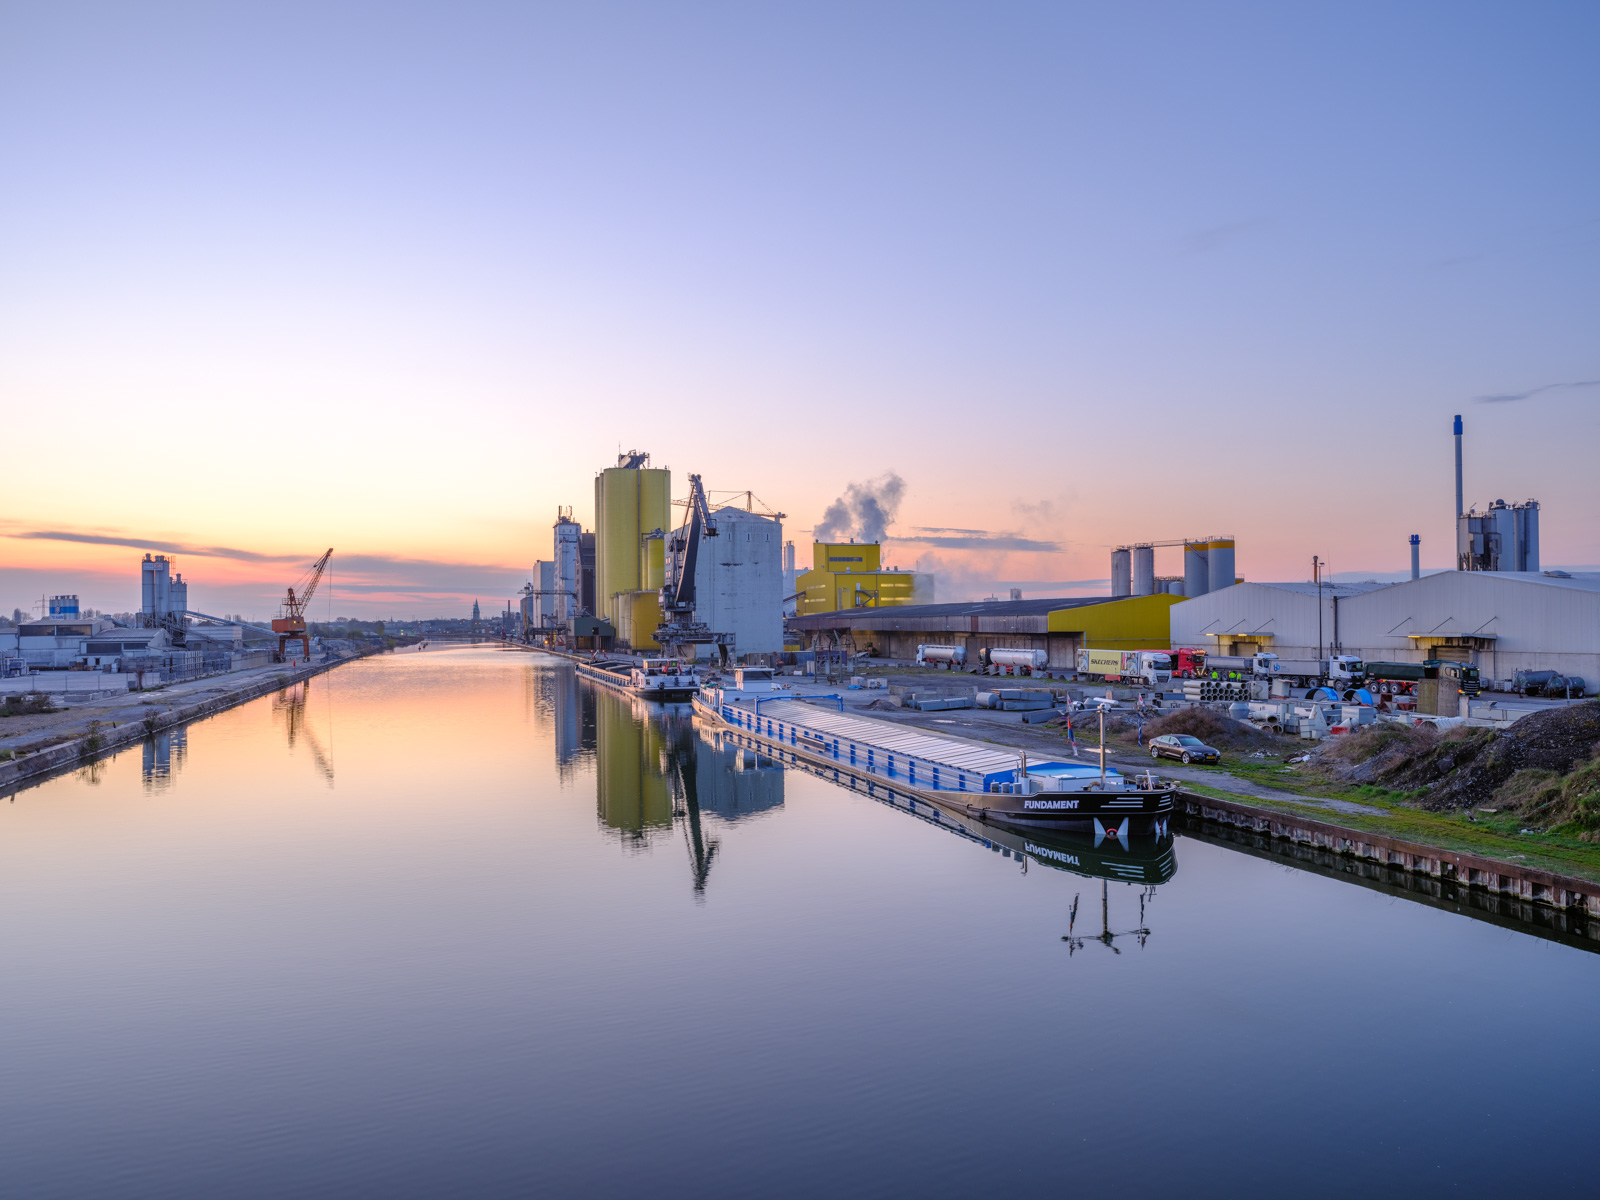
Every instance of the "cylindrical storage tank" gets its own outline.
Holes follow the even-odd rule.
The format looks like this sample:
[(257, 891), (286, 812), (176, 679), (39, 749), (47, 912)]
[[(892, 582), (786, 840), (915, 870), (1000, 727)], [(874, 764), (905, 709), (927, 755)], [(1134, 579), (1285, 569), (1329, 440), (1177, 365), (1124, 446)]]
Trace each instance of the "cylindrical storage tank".
[(1133, 546), (1131, 553), (1132, 561), (1132, 587), (1131, 594), (1135, 596), (1146, 596), (1154, 593), (1154, 548), (1148, 545)]
[(1207, 549), (1208, 559), (1209, 591), (1216, 591), (1232, 586), (1235, 581), (1235, 542), (1231, 539), (1218, 539), (1209, 543)]
[(581, 527), (574, 521), (563, 519), (554, 525), (554, 570), (556, 592), (554, 614), (559, 622), (569, 623), (577, 616), (580, 608), (582, 582), (581, 577), (580, 546)]
[(641, 543), (641, 590), (659, 591), (665, 581), (665, 538), (645, 537)]
[(918, 645), (916, 662), (920, 664), (936, 663), (964, 665), (966, 658), (966, 649), (962, 646), (932, 645)]
[(990, 663), (997, 666), (1023, 667), (1031, 669), (1044, 669), (1048, 663), (1048, 654), (1045, 650), (1035, 649), (1018, 649), (990, 648), (987, 653), (987, 658)]
[(187, 611), (187, 585), (180, 574), (168, 584), (168, 605), (167, 612), (172, 613), (181, 613)]
[(641, 589), (641, 536), (670, 525), (670, 472), (665, 470), (616, 467), (603, 470), (596, 478), (596, 608), (610, 613), (612, 596)]
[(1111, 560), (1111, 574), (1112, 588), (1111, 593), (1113, 598), (1131, 596), (1131, 551), (1127, 548), (1117, 548), (1112, 551)]
[(147, 554), (141, 566), (141, 613), (153, 615), (156, 611), (156, 576), (159, 565)]
[(1175, 578), (1165, 581), (1165, 592), (1169, 594), (1182, 596), (1185, 595), (1185, 585), (1184, 580)]
[(1183, 594), (1190, 599), (1206, 594), (1210, 589), (1210, 578), (1208, 566), (1208, 543), (1186, 543), (1184, 549), (1184, 575)]
[(1523, 559), (1520, 569), (1535, 573), (1540, 572), (1539, 523), (1539, 502), (1530, 500), (1518, 508), (1523, 517)]

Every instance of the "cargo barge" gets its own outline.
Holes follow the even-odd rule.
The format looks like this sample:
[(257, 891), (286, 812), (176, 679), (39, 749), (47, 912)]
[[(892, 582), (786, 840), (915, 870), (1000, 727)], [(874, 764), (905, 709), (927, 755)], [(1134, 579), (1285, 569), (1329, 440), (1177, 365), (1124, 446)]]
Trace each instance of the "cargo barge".
[[(1104, 765), (1070, 761), (1028, 762), (1025, 754), (910, 729), (894, 723), (846, 714), (838, 695), (800, 698), (763, 689), (758, 682), (755, 689), (704, 687), (693, 697), (697, 713), (781, 761), (804, 762), (831, 770), (835, 778), (858, 780), (872, 788), (882, 785), (986, 824), (1092, 834), (1096, 841), (1165, 835), (1174, 807), (1175, 790), (1148, 774), (1130, 778)], [(819, 701), (837, 704), (837, 712), (819, 706)]]
[(577, 660), (576, 673), (629, 695), (665, 702), (679, 702), (691, 700), (699, 692), (700, 682), (693, 666), (673, 660), (646, 659), (639, 661), (616, 658)]

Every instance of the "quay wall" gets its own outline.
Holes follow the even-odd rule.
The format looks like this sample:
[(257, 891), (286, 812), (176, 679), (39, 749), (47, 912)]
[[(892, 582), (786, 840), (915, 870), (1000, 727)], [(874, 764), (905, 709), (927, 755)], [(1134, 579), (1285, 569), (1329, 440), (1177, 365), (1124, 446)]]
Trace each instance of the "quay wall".
[[(155, 734), (210, 716), (280, 690), (368, 654), (358, 655), (254, 677), (226, 694), (164, 709), (151, 704), (144, 719), (103, 727), (98, 734), (72, 739), (0, 764), (0, 796), (26, 784), (41, 781), (44, 777), (76, 768), (142, 741)], [(98, 744), (89, 744), (97, 736)]]

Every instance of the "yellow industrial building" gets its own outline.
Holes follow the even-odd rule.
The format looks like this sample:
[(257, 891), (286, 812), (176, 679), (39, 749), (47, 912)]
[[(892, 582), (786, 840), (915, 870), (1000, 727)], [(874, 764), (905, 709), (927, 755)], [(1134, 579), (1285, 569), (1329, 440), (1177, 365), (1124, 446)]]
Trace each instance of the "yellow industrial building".
[(619, 456), (618, 465), (601, 471), (595, 479), (596, 581), (595, 591), (597, 606), (615, 630), (617, 642), (639, 650), (660, 649), (652, 636), (661, 619), (659, 592), (665, 581), (665, 534), (671, 527), (671, 471), (647, 467), (648, 456), (635, 451)]
[(931, 579), (926, 575), (882, 568), (880, 543), (834, 543), (814, 542), (812, 568), (796, 579), (797, 615), (804, 616), (838, 611), (907, 605), (932, 600)]
[(870, 650), (885, 658), (913, 660), (919, 644), (965, 646), (969, 663), (977, 663), (980, 649), (1045, 649), (1050, 669), (1075, 669), (1078, 649), (1170, 649), (1170, 609), (1184, 597), (1160, 593), (1141, 597), (1086, 597), (892, 606), (883, 612), (868, 609), (804, 612), (789, 622), (816, 649)]

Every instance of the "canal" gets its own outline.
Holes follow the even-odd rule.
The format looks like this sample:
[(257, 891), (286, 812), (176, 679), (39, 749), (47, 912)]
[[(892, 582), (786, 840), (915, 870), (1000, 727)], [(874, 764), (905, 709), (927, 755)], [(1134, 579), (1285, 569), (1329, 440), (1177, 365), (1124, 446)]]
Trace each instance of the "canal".
[(1550, 1196), (1594, 1194), (1600, 956), (1183, 835), (1157, 846), (974, 837), (719, 742), (687, 714), (643, 707), (575, 678), (570, 664), (543, 656), (472, 647), (364, 660), (13, 795), (0, 808), (0, 1189), (12, 1196), (1031, 1195), (1342, 1196), (1359, 1187)]

